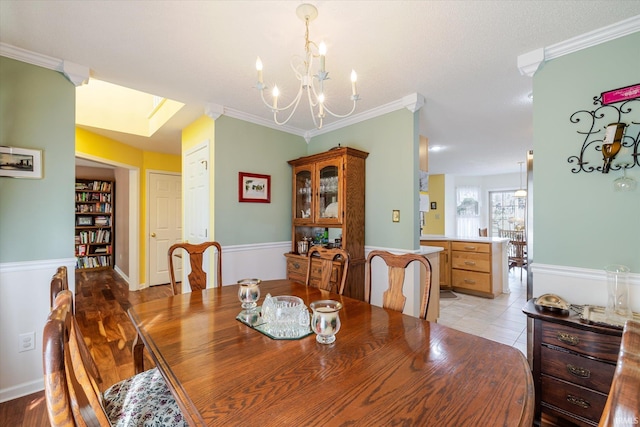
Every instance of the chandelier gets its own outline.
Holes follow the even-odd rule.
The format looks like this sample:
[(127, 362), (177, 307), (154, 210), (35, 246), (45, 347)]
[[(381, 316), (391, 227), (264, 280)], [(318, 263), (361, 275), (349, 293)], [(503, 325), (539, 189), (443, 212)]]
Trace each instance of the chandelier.
[[(294, 55), (290, 63), (293, 72), (300, 83), (297, 94), (290, 104), (283, 107), (278, 106), (279, 89), (275, 84), (272, 90), (272, 103), (267, 102), (264, 92), (267, 87), (263, 81), (263, 66), (259, 56), (256, 61), (258, 80), (256, 87), (260, 92), (263, 103), (272, 111), (275, 123), (279, 125), (284, 125), (291, 119), (304, 95), (306, 95), (314, 125), (318, 129), (322, 128), (326, 113), (337, 118), (346, 118), (355, 111), (356, 103), (360, 98), (356, 89), (357, 75), (353, 69), (351, 73), (351, 80), (352, 92), (350, 99), (354, 102), (350, 112), (343, 115), (332, 112), (327, 106), (325, 101), (324, 88), (325, 81), (329, 79), (325, 66), (326, 46), (323, 42), (318, 45), (309, 38), (309, 23), (317, 17), (318, 13), (316, 6), (308, 4), (300, 4), (296, 10), (297, 16), (305, 22), (305, 56)], [(312, 67), (314, 59), (318, 59), (319, 65), (315, 75)], [(278, 121), (278, 115), (281, 111), (289, 115), (282, 121)]]

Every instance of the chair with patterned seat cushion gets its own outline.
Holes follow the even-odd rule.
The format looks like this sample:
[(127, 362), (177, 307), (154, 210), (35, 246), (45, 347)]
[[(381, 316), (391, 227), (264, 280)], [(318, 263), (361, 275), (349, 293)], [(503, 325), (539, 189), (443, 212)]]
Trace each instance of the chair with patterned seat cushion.
[[(50, 300), (51, 308), (53, 308), (55, 299), (60, 292), (69, 289), (68, 282), (68, 274), (66, 266), (59, 266), (57, 269), (50, 282)], [(91, 353), (89, 347), (90, 340), (79, 342), (79, 348), (86, 365), (90, 372), (98, 383), (102, 382), (101, 376), (93, 358), (91, 357)], [(76, 328), (78, 328), (75, 316), (71, 317)], [(71, 302), (71, 312), (74, 313), (74, 309), (73, 300)]]
[(110, 426), (187, 426), (183, 416), (169, 389), (157, 370), (153, 369), (120, 382), (106, 390), (104, 394), (100, 393), (95, 380), (88, 369), (78, 347), (78, 343), (82, 342), (82, 335), (74, 321), (71, 310), (73, 298), (71, 291), (65, 290), (58, 293), (43, 332), (43, 365), (46, 403), (50, 424), (55, 427), (85, 425)]

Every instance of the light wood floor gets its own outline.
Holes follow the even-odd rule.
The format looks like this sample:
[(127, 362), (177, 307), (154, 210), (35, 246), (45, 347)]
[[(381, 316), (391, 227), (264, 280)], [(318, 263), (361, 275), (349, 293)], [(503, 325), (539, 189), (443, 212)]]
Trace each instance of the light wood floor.
[[(85, 340), (90, 342), (89, 348), (99, 367), (103, 381), (100, 386), (102, 390), (134, 374), (133, 361), (131, 350), (132, 343), (135, 336), (135, 330), (127, 315), (127, 308), (140, 302), (166, 297), (172, 294), (170, 285), (155, 286), (141, 291), (129, 292), (127, 284), (113, 269), (93, 271), (76, 271), (76, 316)], [(0, 426), (19, 426), (32, 427), (49, 425), (43, 391), (0, 404)], [(153, 362), (147, 356), (145, 366), (153, 366)]]

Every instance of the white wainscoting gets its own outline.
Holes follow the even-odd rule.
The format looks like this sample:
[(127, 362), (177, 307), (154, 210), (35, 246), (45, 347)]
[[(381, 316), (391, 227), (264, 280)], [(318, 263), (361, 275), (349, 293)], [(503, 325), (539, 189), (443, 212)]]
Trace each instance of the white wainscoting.
[(235, 284), (239, 280), (247, 278), (258, 278), (262, 280), (281, 279), (286, 278), (286, 259), (283, 255), (290, 251), (291, 245), (291, 241), (277, 242), (255, 244), (224, 246), (222, 248), (222, 265), (223, 285)]
[[(68, 266), (69, 287), (75, 292), (75, 258), (5, 263), (0, 264), (0, 403), (39, 391), (44, 389), (42, 366), (42, 331), (50, 310), (50, 281), (59, 266)], [(18, 352), (19, 334), (35, 331), (35, 349), (23, 352)]]
[[(533, 275), (533, 298), (548, 293), (556, 294), (564, 299), (569, 303), (582, 305), (587, 304), (592, 305), (605, 306), (607, 302), (607, 279), (604, 269), (592, 269), (532, 263), (531, 267)], [(640, 274), (629, 273), (629, 305), (633, 312), (640, 312)]]

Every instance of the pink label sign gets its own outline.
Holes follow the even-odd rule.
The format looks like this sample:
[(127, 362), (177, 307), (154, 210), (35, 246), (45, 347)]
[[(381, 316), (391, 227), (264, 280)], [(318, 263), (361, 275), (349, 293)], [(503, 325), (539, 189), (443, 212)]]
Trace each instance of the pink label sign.
[(619, 102), (640, 97), (640, 84), (637, 84), (601, 93), (602, 100), (602, 104), (605, 105)]

